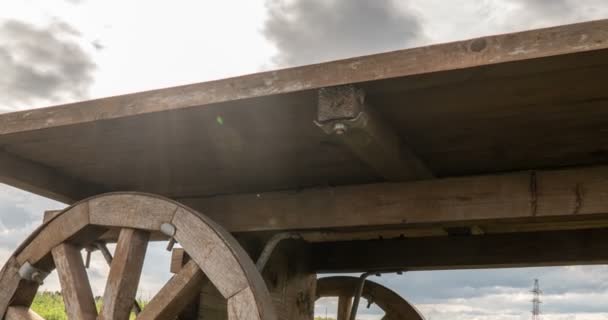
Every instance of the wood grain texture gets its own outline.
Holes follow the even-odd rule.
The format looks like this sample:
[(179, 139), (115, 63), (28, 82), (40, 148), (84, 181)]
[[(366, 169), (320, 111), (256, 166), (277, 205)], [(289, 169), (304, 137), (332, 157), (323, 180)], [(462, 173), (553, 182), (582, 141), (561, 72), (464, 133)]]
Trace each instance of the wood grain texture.
[(604, 49), (608, 48), (605, 40), (608, 36), (608, 21), (597, 21), (482, 38), (417, 48), (308, 66), (268, 72), (222, 80), (89, 101), (84, 103), (75, 103), (56, 108), (48, 108), (7, 114), (0, 117), (0, 135), (93, 121), (105, 120), (154, 112), (198, 106), (234, 100), (294, 92), (338, 85), (465, 68)]
[(21, 280), (18, 271), (20, 266), (17, 262), (16, 258), (10, 257), (4, 265), (0, 272), (0, 283), (3, 285), (0, 289), (0, 318), (5, 314), (9, 306), (11, 299), (14, 295), (18, 287)]
[[(401, 183), (390, 183), (311, 189), (296, 191), (220, 196), (207, 198), (181, 199), (183, 203), (200, 210), (232, 232), (359, 227), (416, 226), (457, 223), (493, 223), (493, 228), (499, 229), (501, 223), (514, 222), (537, 224), (537, 228), (542, 228), (541, 222), (553, 222), (553, 228), (566, 228), (569, 222), (582, 228), (581, 220), (605, 219), (608, 212), (608, 166), (574, 169), (522, 172), (496, 175), (451, 178)], [(555, 221), (561, 221), (563, 225), (557, 225)]]
[(183, 267), (190, 259), (189, 257), (183, 248), (176, 248), (172, 250), (170, 269), (170, 273), (176, 274), (180, 272)]
[(198, 320), (228, 320), (228, 314), (227, 299), (223, 297), (214, 285), (207, 279), (204, 283), (202, 287), (199, 306), (199, 315)]
[(311, 266), (311, 254), (307, 247), (303, 241), (284, 240), (276, 247), (271, 256), (262, 273), (273, 301), (273, 305), (279, 319), (302, 320), (312, 320), (314, 317), (314, 303), (315, 297), (316, 275)]
[(149, 233), (139, 230), (126, 228), (121, 231), (115, 253), (111, 266), (103, 298), (103, 304), (99, 316), (99, 320), (128, 320), (135, 300), (144, 260), (148, 242)]
[(22, 264), (28, 261), (32, 264), (36, 263), (46, 256), (48, 256), (53, 248), (75, 235), (89, 224), (89, 216), (87, 203), (83, 203), (75, 207), (70, 208), (65, 212), (45, 225), (35, 237), (17, 254), (17, 261)]
[(150, 301), (145, 307), (143, 311), (138, 315), (137, 319), (142, 320), (156, 320), (169, 319), (180, 313), (192, 300), (199, 297), (202, 284), (206, 277), (194, 261), (189, 261), (178, 273), (172, 277)]
[(97, 317), (97, 311), (91, 287), (85, 267), (81, 254), (80, 249), (70, 244), (61, 244), (51, 250), (62, 289), (62, 294), (68, 319), (73, 320), (95, 320)]
[(61, 173), (54, 169), (39, 163), (13, 155), (4, 151), (0, 151), (0, 182), (10, 185), (14, 187), (62, 202), (67, 203), (73, 203), (79, 200), (95, 194), (102, 192), (102, 188), (93, 184), (79, 180)]
[[(385, 312), (385, 319), (402, 320), (424, 320), (424, 318), (416, 308), (397, 293), (382, 285), (367, 279), (363, 289), (362, 298), (372, 302)], [(359, 278), (346, 276), (332, 276), (318, 279), (317, 284), (317, 298), (324, 297), (340, 297), (341, 301), (343, 296), (345, 301), (349, 300), (357, 290), (360, 280)], [(348, 303), (349, 308), (352, 305)], [(347, 313), (351, 310), (348, 308)]]
[(89, 201), (90, 220), (91, 224), (106, 226), (116, 226), (143, 229), (153, 231), (159, 231), (162, 223), (170, 223), (177, 208), (177, 204), (166, 201), (158, 201), (158, 198), (143, 195), (123, 193), (117, 194), (107, 194), (106, 196), (94, 198)]
[(43, 318), (31, 310), (27, 307), (15, 306), (17, 307), (9, 307), (4, 318), (4, 320), (44, 320)]
[(323, 273), (339, 273), (393, 270), (438, 270), (461, 269), (525, 267), (604, 264), (608, 262), (608, 234), (607, 229), (592, 229), (588, 230), (577, 230), (530, 232), (471, 236), (453, 236), (357, 241), (347, 241), (312, 244), (313, 270)]
[[(177, 229), (175, 238), (198, 265), (224, 298), (228, 298), (228, 309), (234, 316), (241, 315), (251, 312), (246, 319), (258, 319), (269, 320), (276, 319), (269, 297), (268, 292), (262, 279), (254, 264), (238, 243), (227, 231), (204, 216), (194, 213), (183, 208), (179, 208), (176, 212), (173, 221)], [(241, 309), (246, 305), (247, 310)]]

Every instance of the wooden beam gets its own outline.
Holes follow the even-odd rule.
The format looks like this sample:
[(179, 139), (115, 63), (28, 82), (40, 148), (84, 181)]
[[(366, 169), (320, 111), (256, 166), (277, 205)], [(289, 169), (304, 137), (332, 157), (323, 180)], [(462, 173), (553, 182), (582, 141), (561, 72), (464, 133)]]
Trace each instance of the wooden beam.
[(154, 320), (169, 319), (180, 313), (194, 300), (199, 298), (202, 284), (206, 279), (203, 273), (194, 261), (190, 261), (184, 265), (184, 267), (165, 284), (138, 316), (137, 318), (141, 320)]
[[(266, 193), (220, 196), (207, 198), (179, 199), (179, 201), (199, 210), (232, 232), (244, 232), (278, 230), (343, 228), (354, 227), (376, 229), (399, 226), (422, 227), (432, 225), (462, 224), (482, 227), (484, 231), (493, 230), (500, 231), (500, 226), (509, 227), (508, 223), (535, 224), (541, 229), (545, 223), (561, 222), (563, 227), (572, 222), (580, 228), (587, 227), (580, 222), (588, 221), (593, 224), (600, 219), (606, 220), (608, 216), (608, 166), (561, 170), (522, 172), (498, 175), (440, 179), (400, 183), (389, 183)], [(492, 227), (484, 229), (484, 223)]]
[(103, 298), (103, 304), (98, 319), (103, 320), (128, 320), (133, 307), (137, 291), (148, 243), (149, 234), (144, 231), (126, 228), (121, 231), (115, 251), (115, 255), (111, 265)]
[(0, 183), (4, 183), (26, 191), (69, 204), (93, 195), (103, 192), (103, 188), (90, 183), (84, 182), (62, 174), (56, 170), (42, 165), (26, 159), (21, 158), (4, 151), (0, 151)]
[(63, 298), (68, 319), (73, 320), (95, 320), (98, 315), (91, 287), (85, 267), (81, 254), (80, 249), (70, 244), (63, 243), (52, 249), (52, 254), (61, 285)]
[(403, 181), (432, 178), (433, 174), (423, 161), (408, 147), (403, 142), (397, 133), (379, 116), (366, 104), (364, 91), (351, 85), (319, 89), (318, 96), (317, 118), (315, 122), (324, 132), (349, 149), (362, 161), (371, 167), (381, 176), (390, 181)]
[(495, 36), (404, 50), (276, 71), (265, 72), (241, 77), (132, 94), (65, 105), (58, 108), (46, 108), (5, 114), (0, 117), (0, 135), (118, 118), (163, 111), (181, 109), (229, 101), (317, 89), (326, 87), (459, 69), (539, 58), (608, 49), (608, 20), (576, 24)]
[(435, 237), (361, 241), (350, 241), (310, 244), (314, 259), (313, 264), (315, 270), (322, 273), (355, 272), (390, 270), (431, 270), (522, 267), (599, 264), (608, 263), (608, 229), (593, 229), (591, 230), (556, 231), (453, 237)]

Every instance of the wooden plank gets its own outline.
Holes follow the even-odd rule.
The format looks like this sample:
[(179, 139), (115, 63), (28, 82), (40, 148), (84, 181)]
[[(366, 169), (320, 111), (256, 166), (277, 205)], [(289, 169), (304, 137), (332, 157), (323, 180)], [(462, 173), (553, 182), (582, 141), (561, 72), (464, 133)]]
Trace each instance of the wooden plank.
[(99, 320), (128, 320), (135, 300), (147, 247), (149, 234), (148, 232), (138, 230), (125, 228), (121, 232), (116, 248), (115, 255), (111, 265), (103, 298), (103, 304), (99, 316)]
[(608, 263), (608, 229), (593, 229), (591, 230), (555, 231), (468, 236), (413, 238), (381, 240), (332, 242), (311, 244), (314, 270), (325, 273), (358, 272), (386, 270), (434, 270), (547, 266), (601, 264)]
[(30, 307), (17, 306), (19, 307), (9, 307), (4, 318), (6, 320), (44, 320), (44, 319), (33, 311), (28, 308)]
[(57, 270), (62, 290), (62, 294), (68, 319), (73, 320), (95, 320), (97, 317), (97, 311), (91, 287), (80, 250), (75, 246), (68, 244), (61, 244), (52, 250), (53, 259)]
[(311, 189), (292, 191), (181, 199), (179, 201), (201, 211), (232, 232), (360, 227), (371, 228), (382, 228), (392, 226), (414, 226), (443, 225), (457, 223), (476, 225), (482, 224), (527, 223), (560, 222), (562, 228), (570, 222), (575, 224), (596, 219), (606, 219), (608, 212), (608, 166), (547, 171), (533, 171), (494, 175), (451, 178), (401, 183), (390, 183)]
[(8, 153), (4, 151), (0, 151), (0, 183), (4, 183), (23, 190), (62, 202), (70, 204), (89, 196), (103, 192), (102, 188), (91, 183), (79, 180), (62, 174), (56, 170), (43, 165)]
[(172, 277), (168, 282), (150, 301), (136, 319), (145, 320), (154, 320), (169, 319), (180, 313), (185, 307), (200, 295), (201, 285), (205, 278), (203, 273), (194, 261), (190, 261), (183, 267), (181, 271)]
[(7, 114), (0, 116), (0, 135), (117, 118), (162, 111), (200, 106), (234, 100), (252, 98), (274, 94), (282, 94), (339, 85), (400, 77), (487, 65), (599, 50), (608, 48), (608, 22), (603, 20), (543, 29), (410, 49), (308, 66), (255, 74), (247, 76), (177, 87), (65, 105), (58, 108), (47, 108)]

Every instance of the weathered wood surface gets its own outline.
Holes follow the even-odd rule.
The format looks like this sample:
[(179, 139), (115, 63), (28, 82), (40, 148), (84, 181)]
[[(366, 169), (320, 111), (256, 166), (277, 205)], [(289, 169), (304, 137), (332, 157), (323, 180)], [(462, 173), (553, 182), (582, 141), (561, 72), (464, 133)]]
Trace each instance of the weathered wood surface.
[(361, 89), (350, 85), (319, 89), (319, 98), (316, 124), (335, 141), (344, 145), (353, 152), (356, 157), (374, 169), (376, 173), (390, 181), (402, 181), (433, 178), (433, 173), (427, 166), (407, 145), (399, 136), (393, 128), (370, 107), (366, 101), (366, 93)]
[(0, 150), (0, 182), (24, 190), (66, 203), (72, 203), (85, 197), (90, 196), (102, 190), (99, 186), (83, 182), (58, 172), (54, 169), (16, 156), (2, 150)]
[(0, 318), (5, 314), (9, 306), (9, 304), (17, 289), (21, 280), (18, 273), (19, 265), (14, 257), (10, 257), (8, 261), (4, 265), (0, 272), (0, 281), (3, 285), (0, 291)]
[(121, 231), (116, 248), (115, 255), (111, 265), (103, 298), (103, 304), (99, 316), (99, 320), (128, 320), (135, 301), (137, 291), (147, 247), (149, 234), (144, 231), (126, 228)]
[(313, 269), (323, 273), (361, 272), (387, 270), (430, 270), (521, 267), (575, 265), (602, 264), (608, 263), (608, 229), (593, 229), (591, 230), (551, 231), (469, 236), (434, 237), (318, 243), (312, 245)]
[(301, 229), (314, 229), (356, 227), (379, 228), (390, 226), (450, 225), (456, 223), (474, 225), (479, 224), (493, 232), (518, 231), (517, 225), (530, 230), (547, 228), (566, 228), (570, 225), (579, 228), (605, 226), (608, 215), (608, 167), (591, 167), (585, 168), (548, 171), (532, 171), (495, 175), (440, 179), (401, 183), (390, 183), (311, 189), (295, 191), (235, 195), (179, 200), (184, 203), (203, 212), (232, 232)]
[(262, 73), (228, 79), (145, 92), (66, 105), (59, 108), (49, 108), (9, 114), (0, 117), (0, 135), (109, 119), (217, 103), (233, 100), (280, 94), (345, 84), (408, 76), (457, 69), (597, 50), (608, 48), (608, 21), (597, 21), (516, 33), (494, 36), (470, 40), (411, 49), (302, 67)]
[(273, 300), (273, 305), (277, 313), (278, 319), (301, 320), (313, 320), (314, 316), (315, 286), (316, 288), (316, 275), (311, 267), (311, 257), (307, 247), (302, 241), (285, 240), (276, 247), (262, 274)]
[[(226, 312), (231, 320), (276, 320), (270, 296), (261, 277), (254, 264), (230, 233), (201, 214), (167, 198), (146, 194), (129, 192), (100, 195), (80, 202), (60, 212), (50, 212), (46, 214), (45, 223), (21, 245), (0, 273), (0, 311), (3, 315), (8, 305), (28, 307), (39, 284), (20, 280), (18, 273), (20, 262), (29, 262), (44, 271), (58, 270), (68, 312), (70, 319), (101, 319), (124, 320), (129, 318), (137, 291), (150, 234), (164, 223), (171, 223), (176, 227), (175, 239), (192, 258), (152, 301), (148, 309), (141, 314), (142, 319), (166, 319), (169, 315), (182, 317), (181, 310), (189, 303), (197, 300), (204, 272), (227, 301)], [(108, 226), (120, 230), (114, 258), (108, 253), (104, 255), (111, 265), (100, 312), (96, 317), (92, 296), (80, 250), (95, 245), (94, 241), (106, 235)], [(52, 256), (50, 263), (45, 259)], [(188, 316), (196, 316), (194, 311)]]
[(209, 280), (204, 282), (201, 292), (199, 307), (199, 315), (198, 320), (228, 320), (228, 312), (227, 299), (222, 296), (221, 294)]
[(168, 201), (156, 201), (148, 195), (140, 195), (136, 193), (117, 193), (113, 194), (108, 194), (102, 197), (91, 198), (88, 202), (90, 221), (91, 224), (106, 226), (116, 226), (143, 229), (151, 231), (159, 231), (161, 224), (169, 222), (173, 219), (174, 214), (178, 207), (176, 203)]
[(158, 320), (169, 319), (180, 313), (185, 307), (195, 299), (198, 299), (205, 276), (198, 266), (194, 261), (190, 261), (175, 275), (169, 281), (150, 301), (138, 317), (139, 320)]
[(205, 217), (195, 215), (183, 208), (178, 208), (172, 222), (177, 230), (175, 238), (189, 254), (198, 265), (224, 298), (228, 299), (228, 312), (230, 319), (250, 319), (271, 320), (276, 318), (272, 305), (268, 298), (268, 292), (261, 277), (250, 258), (233, 237), (221, 227)]
[(32, 311), (27, 307), (17, 306), (13, 307), (9, 307), (4, 318), (4, 320), (45, 320), (40, 316)]
[[(608, 126), (607, 94), (602, 80), (608, 69), (608, 21), (599, 21), (425, 47), (322, 64), (73, 104), (0, 116), (0, 147), (24, 162), (0, 167), (2, 180), (21, 187), (33, 186), (32, 191), (66, 201), (79, 199), (102, 186), (104, 190), (139, 190), (177, 198), (376, 182), (383, 178), (355, 158), (349, 150), (328, 140), (313, 124), (318, 89), (354, 83), (368, 93), (370, 104), (409, 147), (438, 177), (457, 176), (508, 171), (605, 163), (608, 159), (604, 146), (608, 133), (600, 128)], [(12, 170), (32, 164), (51, 170)]]
[(53, 258), (60, 282), (62, 290), (62, 294), (65, 305), (65, 309), (69, 320), (93, 320), (97, 319), (97, 311), (91, 287), (85, 267), (81, 254), (80, 249), (72, 245), (63, 243), (51, 250)]
[[(361, 297), (366, 300), (375, 304), (386, 313), (383, 319), (388, 320), (424, 320), (424, 318), (415, 307), (397, 293), (382, 285), (370, 280), (366, 280)], [(333, 276), (318, 279), (317, 284), (317, 298), (324, 297), (340, 297), (340, 300), (348, 301), (348, 299), (353, 297), (361, 280), (357, 277), (341, 276)], [(350, 306), (350, 303), (343, 304)], [(346, 315), (350, 310), (348, 308)], [(344, 318), (345, 320), (350, 318)]]
[(88, 205), (84, 204), (73, 208), (68, 209), (71, 214), (62, 214), (48, 222), (39, 232), (17, 255), (17, 261), (21, 265), (27, 261), (34, 264), (41, 260), (50, 253), (53, 248), (75, 235), (89, 225), (89, 220)]

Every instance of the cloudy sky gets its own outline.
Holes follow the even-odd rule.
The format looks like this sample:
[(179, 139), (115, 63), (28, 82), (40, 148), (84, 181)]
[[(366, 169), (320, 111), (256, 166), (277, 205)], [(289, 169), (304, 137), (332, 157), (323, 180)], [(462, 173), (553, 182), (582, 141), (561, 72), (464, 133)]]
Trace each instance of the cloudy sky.
[[(281, 1), (248, 0), (200, 1), (143, 1), (41, 0), (4, 0), (0, 13), (0, 112), (8, 112), (80, 100), (208, 80), (277, 68), (487, 35), (603, 18), (608, 18), (608, 3), (604, 0), (367, 0), (303, 0)], [(544, 291), (544, 319), (608, 319), (608, 268), (594, 267), (542, 268), (498, 270), (414, 272), (399, 276), (389, 275), (376, 279), (394, 289), (415, 303), (429, 320), (477, 320), (530, 319), (530, 289), (534, 278), (539, 278)], [(0, 262), (4, 261), (21, 240), (41, 221), (43, 210), (64, 207), (57, 203), (0, 184)], [(168, 257), (159, 245), (151, 248), (142, 282), (141, 295), (150, 296), (167, 277)], [(90, 274), (96, 292), (101, 292), (107, 270), (99, 257), (95, 256)], [(335, 301), (324, 301), (316, 306), (320, 315), (335, 313)], [(379, 319), (377, 309), (362, 310), (365, 319)], [(57, 280), (52, 278), (46, 284), (47, 289), (57, 289)]]

